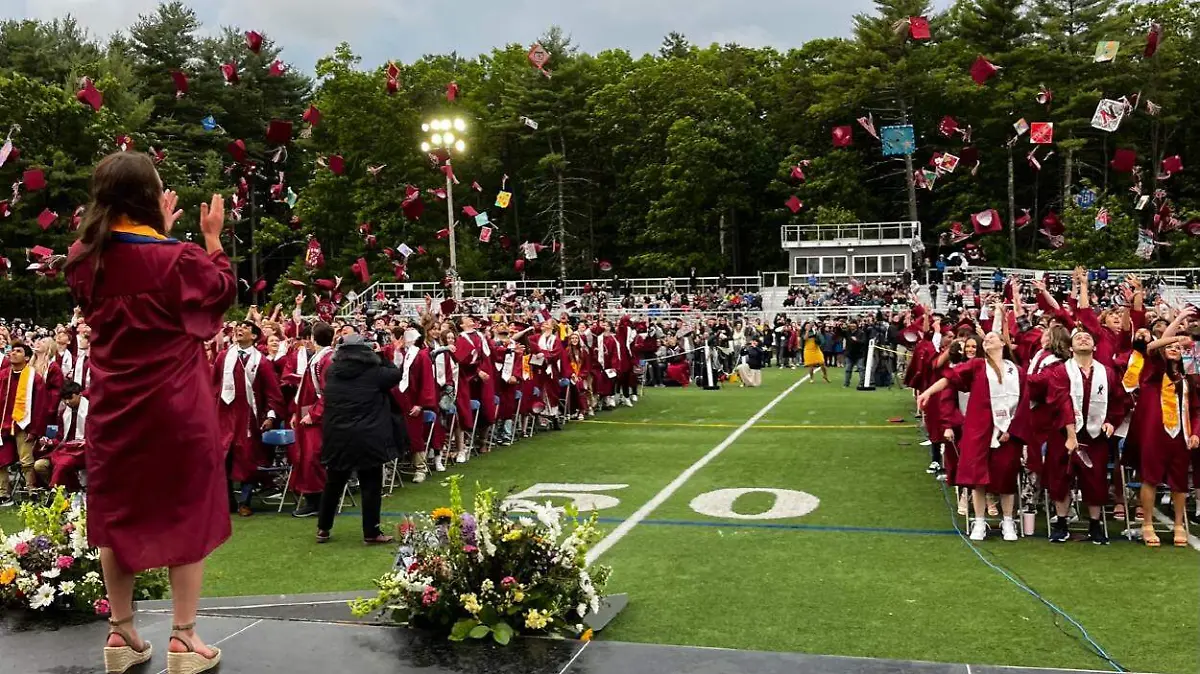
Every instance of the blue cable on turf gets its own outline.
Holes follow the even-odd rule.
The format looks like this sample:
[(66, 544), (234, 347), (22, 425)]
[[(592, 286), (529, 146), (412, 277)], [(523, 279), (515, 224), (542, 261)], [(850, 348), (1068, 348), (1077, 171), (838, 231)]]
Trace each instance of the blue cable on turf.
[(1025, 592), (1065, 619), (1079, 631), (1083, 638), (1094, 650), (1094, 654), (1101, 658), (1117, 672), (1129, 672), (1125, 668), (1106, 652), (1090, 635), (1084, 626), (1071, 616), (1003, 568), (985, 557), (973, 542), (960, 529), (956, 514), (949, 497), (949, 491), (945, 483), (939, 483), (954, 527), (960, 538), (980, 560)]

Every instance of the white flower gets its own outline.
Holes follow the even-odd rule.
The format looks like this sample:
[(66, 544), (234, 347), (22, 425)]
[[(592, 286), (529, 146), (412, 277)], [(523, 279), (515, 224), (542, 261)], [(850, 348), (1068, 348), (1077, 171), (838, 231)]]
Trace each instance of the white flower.
[(41, 574), (43, 579), (56, 579), (61, 573), (61, 569), (54, 567), (46, 571)]
[(40, 609), (48, 607), (53, 603), (55, 592), (53, 587), (48, 584), (43, 584), (37, 590), (35, 594), (30, 600), (30, 607), (34, 609)]
[(593, 595), (589, 603), (589, 607), (592, 613), (598, 614), (600, 610), (600, 599), (597, 595)]
[(27, 575), (20, 575), (15, 581), (18, 589), (23, 594), (30, 595), (37, 586), (37, 581), (33, 578)]
[(582, 617), (586, 616), (588, 607), (588, 605), (584, 603), (581, 603), (576, 607), (576, 611), (579, 616)]
[(83, 579), (83, 583), (97, 585), (102, 582), (99, 572), (91, 571), (86, 574)]
[(494, 588), (494, 582), (490, 579), (485, 579), (481, 584), (481, 590), (484, 592), (491, 592)]
[(531, 518), (526, 516), (522, 516), (517, 519), (519, 525), (523, 528), (534, 528), (534, 520)]
[(59, 586), (59, 593), (64, 596), (73, 594), (76, 588), (76, 583), (72, 581), (63, 581)]

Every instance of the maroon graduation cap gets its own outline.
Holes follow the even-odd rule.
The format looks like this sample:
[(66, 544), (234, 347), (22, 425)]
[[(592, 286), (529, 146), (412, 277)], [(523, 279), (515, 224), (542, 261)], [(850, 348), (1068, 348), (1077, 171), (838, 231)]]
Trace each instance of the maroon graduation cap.
[(255, 31), (247, 31), (245, 34), (245, 42), (248, 49), (255, 54), (259, 54), (261, 50), (263, 42), (263, 36), (259, 33)]
[(979, 55), (970, 69), (970, 74), (973, 80), (980, 86), (984, 85), (1000, 69), (981, 55)]
[(171, 74), (176, 90), (176, 97), (180, 98), (187, 94), (189, 89), (189, 81), (187, 75), (181, 71), (172, 71)]

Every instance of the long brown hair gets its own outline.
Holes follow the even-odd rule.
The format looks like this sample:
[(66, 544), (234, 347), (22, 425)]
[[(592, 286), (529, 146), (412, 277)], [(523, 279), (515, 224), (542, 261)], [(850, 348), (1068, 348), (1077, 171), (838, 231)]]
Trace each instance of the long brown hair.
[(107, 244), (112, 227), (122, 216), (138, 224), (148, 226), (165, 235), (166, 229), (160, 206), (162, 186), (153, 162), (147, 154), (131, 152), (116, 152), (102, 159), (94, 170), (91, 183), (91, 199), (82, 217), (79, 232), (80, 253), (68, 261), (68, 267), (91, 258), (95, 272), (99, 272), (102, 266), (101, 255)]

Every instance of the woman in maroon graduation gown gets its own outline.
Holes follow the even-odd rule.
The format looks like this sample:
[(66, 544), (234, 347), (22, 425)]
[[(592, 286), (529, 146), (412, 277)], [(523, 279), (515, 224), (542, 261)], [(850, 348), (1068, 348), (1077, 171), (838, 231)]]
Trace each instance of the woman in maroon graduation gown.
[(1179, 547), (1187, 547), (1188, 541), (1185, 522), (1189, 463), (1192, 454), (1200, 448), (1200, 398), (1185, 374), (1182, 365), (1182, 342), (1189, 340), (1186, 336), (1176, 336), (1187, 321), (1195, 316), (1195, 310), (1190, 306), (1177, 316), (1160, 338), (1148, 345), (1143, 368), (1137, 406), (1131, 423), (1130, 436), (1135, 438), (1140, 455), (1140, 474), (1142, 482), (1140, 498), (1145, 517), (1142, 530), (1144, 543), (1152, 548), (1161, 545), (1150, 518), (1153, 512), (1157, 487), (1165, 484), (1171, 491), (1175, 515), (1173, 543)]
[(237, 285), (219, 239), (224, 223), (223, 199), (218, 195), (201, 207), (200, 222), (205, 248), (167, 237), (178, 217), (174, 192), (166, 192), (148, 155), (133, 152), (112, 154), (99, 163), (92, 178), (92, 197), (66, 265), (67, 282), (91, 329), (87, 472), (88, 541), (100, 550), (113, 628), (104, 651), (107, 671), (117, 672), (149, 659), (151, 650), (132, 627), (134, 574), (147, 569), (169, 566), (174, 615), (167, 671), (202, 671), (217, 664), (220, 650), (208, 647), (193, 630), (205, 558), (230, 536), (223, 453), (218, 440), (216, 400), (203, 344), (220, 330), (222, 316), (234, 300)]
[(918, 406), (923, 409), (932, 397), (947, 387), (970, 393), (961, 433), (956, 479), (959, 484), (973, 488), (972, 497), (976, 516), (969, 535), (972, 540), (986, 539), (987, 526), (984, 518), (986, 493), (1000, 493), (1003, 513), (1002, 531), (1005, 541), (1016, 541), (1017, 537), (1013, 515), (1021, 452), (1021, 439), (1027, 436), (1028, 405), (1023, 402), (1024, 372), (1004, 356), (1004, 342), (996, 332), (988, 332), (983, 343), (985, 357), (973, 359), (956, 366), (918, 397)]

